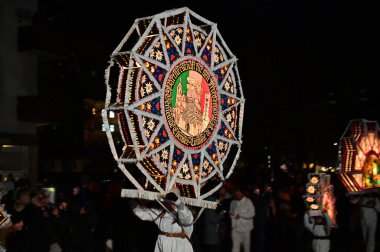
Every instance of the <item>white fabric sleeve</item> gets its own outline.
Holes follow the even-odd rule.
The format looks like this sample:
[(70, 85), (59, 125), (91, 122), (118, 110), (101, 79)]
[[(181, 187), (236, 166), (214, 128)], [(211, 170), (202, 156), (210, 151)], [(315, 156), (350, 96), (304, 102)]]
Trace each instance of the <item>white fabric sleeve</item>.
[(332, 224), (330, 217), (327, 213), (324, 213), (324, 216), (326, 220), (326, 227), (327, 235), (330, 235)]
[(361, 199), (361, 197), (359, 196), (349, 196), (349, 202), (353, 204), (359, 204)]
[(231, 227), (232, 229), (235, 228), (236, 224), (236, 220), (235, 218), (236, 212), (235, 214), (236, 202), (234, 201), (232, 201), (230, 205), (230, 209), (229, 210), (231, 222)]
[(134, 208), (133, 209), (133, 213), (142, 220), (147, 221), (153, 221), (157, 218), (158, 214), (157, 212), (151, 209), (140, 206), (142, 205), (138, 205)]
[(312, 233), (313, 233), (314, 219), (310, 217), (308, 213), (306, 212), (304, 215), (304, 222), (305, 228), (311, 232)]
[(177, 208), (178, 218), (179, 222), (184, 226), (189, 226), (193, 225), (193, 215), (191, 211), (184, 205), (182, 201), (181, 201), (180, 205), (179, 203)]
[(375, 207), (374, 207), (377, 212), (379, 213), (380, 211), (380, 202), (378, 198), (375, 198)]
[(244, 219), (252, 219), (255, 215), (255, 209), (253, 204), (251, 200), (247, 198), (246, 202), (247, 210), (246, 212), (240, 213), (239, 214), (240, 217)]

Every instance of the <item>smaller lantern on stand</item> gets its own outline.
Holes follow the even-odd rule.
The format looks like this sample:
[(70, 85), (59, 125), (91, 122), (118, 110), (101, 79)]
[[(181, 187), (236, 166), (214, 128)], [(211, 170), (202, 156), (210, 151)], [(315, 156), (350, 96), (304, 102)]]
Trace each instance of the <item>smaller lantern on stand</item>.
[(310, 216), (321, 216), (325, 211), (329, 215), (333, 227), (336, 227), (336, 217), (335, 204), (334, 189), (330, 182), (330, 175), (323, 173), (308, 173), (308, 181), (306, 185), (306, 193), (303, 197), (307, 208), (309, 212)]

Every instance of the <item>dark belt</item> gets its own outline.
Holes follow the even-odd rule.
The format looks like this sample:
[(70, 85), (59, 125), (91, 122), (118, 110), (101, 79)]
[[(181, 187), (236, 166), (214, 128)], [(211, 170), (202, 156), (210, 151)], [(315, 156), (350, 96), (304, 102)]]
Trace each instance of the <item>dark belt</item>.
[(313, 236), (313, 239), (324, 240), (330, 239), (330, 236)]
[(160, 231), (159, 234), (164, 235), (168, 237), (184, 238), (186, 238), (186, 235), (184, 231), (177, 233), (170, 233), (162, 231)]
[(374, 209), (374, 206), (368, 205), (359, 205), (364, 208), (369, 208)]

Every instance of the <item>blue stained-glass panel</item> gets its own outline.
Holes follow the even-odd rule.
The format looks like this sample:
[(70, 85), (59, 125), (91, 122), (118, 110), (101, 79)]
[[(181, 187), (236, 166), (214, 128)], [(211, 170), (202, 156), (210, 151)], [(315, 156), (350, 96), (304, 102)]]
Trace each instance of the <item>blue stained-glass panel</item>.
[(173, 156), (174, 160), (176, 160), (178, 164), (181, 161), (184, 155), (184, 152), (180, 149), (176, 147), (174, 149)]
[(216, 147), (213, 141), (212, 145), (211, 143), (206, 150), (209, 155), (212, 156), (212, 153), (213, 155), (216, 151)]
[(166, 72), (167, 71), (158, 66), (155, 66), (155, 70), (153, 74), (153, 75), (160, 85), (162, 86)]
[(219, 135), (223, 136), (224, 134), (225, 129), (226, 131), (226, 126), (222, 120), (218, 131), (218, 135)]
[(228, 96), (222, 94), (220, 97), (220, 102), (222, 109), (223, 110), (224, 110), (229, 107), (228, 102)]
[(185, 54), (188, 55), (190, 54), (195, 55), (195, 52), (194, 47), (192, 41), (190, 42), (186, 41), (185, 44)]
[(170, 59), (171, 63), (175, 61), (175, 60), (179, 58), (179, 55), (177, 51), (174, 47), (172, 47), (167, 50), (169, 59)]
[(190, 55), (188, 54), (194, 55), (196, 54), (195, 51), (193, 43), (193, 38), (191, 34), (191, 30), (188, 26), (187, 30), (185, 42), (185, 55)]
[(161, 144), (169, 140), (169, 139), (166, 129), (163, 127), (162, 126), (158, 133), (158, 136)]
[(220, 85), (223, 80), (224, 76), (221, 72), (221, 69), (218, 69), (214, 71), (216, 79), (217, 79), (218, 85)]
[(195, 153), (197, 154), (192, 154), (191, 156), (193, 165), (195, 166), (196, 165), (200, 165), (200, 153)]
[(205, 49), (202, 54), (202, 58), (207, 65), (210, 66), (211, 64), (211, 53), (207, 50)]
[(161, 115), (160, 104), (160, 97), (158, 97), (156, 98), (151, 101), (152, 105), (151, 112), (157, 115)]

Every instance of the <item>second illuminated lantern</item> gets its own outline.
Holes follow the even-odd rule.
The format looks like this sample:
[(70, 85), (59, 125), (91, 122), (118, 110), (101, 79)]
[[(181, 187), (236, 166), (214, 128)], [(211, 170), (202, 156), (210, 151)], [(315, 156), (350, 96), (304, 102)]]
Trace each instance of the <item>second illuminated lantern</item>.
[(363, 119), (356, 120), (351, 120), (341, 139), (339, 157), (339, 169), (338, 176), (350, 194), (365, 193), (371, 191), (380, 189), (380, 129), (377, 121), (371, 121)]

